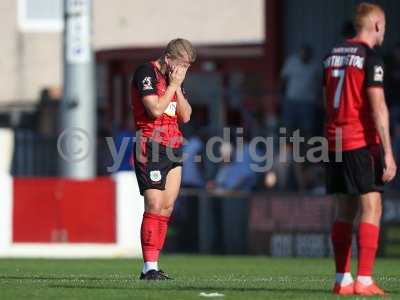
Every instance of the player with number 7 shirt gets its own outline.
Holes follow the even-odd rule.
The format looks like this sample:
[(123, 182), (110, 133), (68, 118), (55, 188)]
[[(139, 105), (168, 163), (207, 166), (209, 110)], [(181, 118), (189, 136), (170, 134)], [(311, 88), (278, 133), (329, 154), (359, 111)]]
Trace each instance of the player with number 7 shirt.
[[(393, 155), (389, 130), (388, 110), (385, 102), (384, 89), (384, 65), (382, 59), (374, 48), (383, 44), (385, 29), (385, 14), (380, 6), (361, 2), (357, 7), (354, 23), (356, 31), (356, 36), (333, 47), (324, 60), (324, 89), (326, 113), (325, 131), (329, 146), (329, 161), (326, 165), (327, 185), (327, 192), (335, 195), (336, 211), (336, 218), (332, 228), (331, 237), (335, 256), (336, 278), (333, 293), (341, 295), (359, 294), (363, 296), (382, 295), (386, 293), (376, 285), (371, 276), (378, 246), (380, 221), (382, 212), (382, 194), (384, 183), (392, 180), (396, 173), (396, 165)], [(358, 211), (360, 215), (357, 233), (358, 261), (357, 277), (354, 282), (350, 270), (353, 225)], [(342, 145), (341, 155), (337, 155), (335, 148), (338, 142)], [(342, 157), (340, 161), (334, 159), (338, 157)]]

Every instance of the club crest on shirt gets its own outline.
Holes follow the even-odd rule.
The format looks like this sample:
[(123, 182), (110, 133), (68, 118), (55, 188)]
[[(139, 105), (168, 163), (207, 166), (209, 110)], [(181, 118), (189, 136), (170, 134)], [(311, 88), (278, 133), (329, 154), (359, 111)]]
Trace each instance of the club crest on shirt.
[(375, 66), (374, 69), (374, 81), (376, 81), (383, 82), (384, 72), (383, 67), (381, 66)]
[(142, 82), (143, 86), (143, 90), (151, 90), (153, 89), (152, 85), (152, 81), (151, 77), (145, 77)]
[(176, 114), (176, 102), (170, 102), (168, 106), (164, 112), (166, 114), (170, 116), (175, 116)]
[(150, 178), (153, 182), (157, 182), (161, 181), (161, 177), (162, 178), (160, 170), (152, 170), (154, 171), (150, 171)]

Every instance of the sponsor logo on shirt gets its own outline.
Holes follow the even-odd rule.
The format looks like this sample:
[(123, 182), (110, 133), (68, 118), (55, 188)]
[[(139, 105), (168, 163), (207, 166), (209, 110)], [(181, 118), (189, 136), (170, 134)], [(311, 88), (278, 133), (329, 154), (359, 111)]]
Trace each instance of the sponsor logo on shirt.
[(148, 90), (152, 90), (153, 88), (152, 84), (152, 80), (151, 77), (145, 77), (142, 82), (143, 86), (143, 91)]
[(175, 116), (176, 114), (176, 102), (170, 102), (168, 106), (164, 112), (166, 114), (170, 116)]
[(375, 66), (374, 69), (374, 81), (383, 82), (384, 72), (383, 67), (381, 66)]

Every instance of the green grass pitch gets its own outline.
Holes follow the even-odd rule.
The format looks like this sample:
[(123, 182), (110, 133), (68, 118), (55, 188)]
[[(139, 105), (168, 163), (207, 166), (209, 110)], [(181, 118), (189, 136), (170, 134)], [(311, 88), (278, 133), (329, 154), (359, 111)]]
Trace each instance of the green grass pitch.
[[(0, 259), (0, 299), (96, 299), (155, 299), (164, 300), (209, 299), (198, 295), (203, 292), (208, 293), (217, 292), (225, 296), (213, 299), (264, 299), (340, 299), (329, 294), (333, 281), (333, 262), (329, 259), (282, 258), (215, 256), (180, 256), (164, 255), (161, 260), (161, 267), (176, 280), (164, 282), (143, 282), (138, 280), (138, 274), (142, 264), (140, 260), (127, 259), (101, 260), (50, 260), (28, 259)], [(386, 299), (400, 299), (400, 260), (379, 259), (375, 268), (376, 278), (380, 285), (391, 293)]]

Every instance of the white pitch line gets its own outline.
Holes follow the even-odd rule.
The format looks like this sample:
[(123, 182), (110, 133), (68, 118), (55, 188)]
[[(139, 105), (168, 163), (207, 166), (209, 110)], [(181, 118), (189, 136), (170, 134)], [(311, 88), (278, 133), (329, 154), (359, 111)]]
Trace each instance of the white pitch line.
[(217, 297), (223, 297), (226, 295), (219, 293), (216, 292), (212, 293), (201, 292), (199, 295), (199, 296), (204, 297), (210, 298)]

